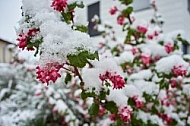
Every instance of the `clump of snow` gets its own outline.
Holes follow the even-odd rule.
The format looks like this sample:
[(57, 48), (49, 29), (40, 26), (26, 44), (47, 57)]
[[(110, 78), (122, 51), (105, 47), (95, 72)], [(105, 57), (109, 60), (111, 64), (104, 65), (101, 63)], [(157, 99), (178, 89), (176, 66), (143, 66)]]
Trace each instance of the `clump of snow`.
[[(93, 43), (89, 43), (92, 42), (92, 41), (88, 35), (79, 31), (75, 31), (70, 28), (66, 23), (62, 22), (59, 22), (49, 21), (40, 26), (42, 36), (44, 36), (44, 41), (42, 44), (42, 49), (41, 62), (39, 63), (47, 63), (48, 61), (52, 61), (60, 63), (62, 63), (66, 62), (67, 58), (67, 55), (70, 54), (76, 53), (76, 48), (79, 47), (86, 49), (92, 52), (94, 52)], [(47, 29), (51, 29), (50, 31)]]
[(136, 73), (133, 74), (129, 76), (128, 81), (128, 83), (130, 83), (135, 80), (143, 80), (143, 79), (147, 80), (151, 78), (153, 74), (152, 73), (150, 69), (146, 70), (141, 70), (140, 72)]
[(55, 105), (53, 109), (59, 111), (60, 113), (65, 112), (68, 107), (62, 100), (58, 100)]
[(184, 94), (187, 94), (185, 95), (190, 96), (190, 84), (186, 84), (182, 86), (183, 88), (183, 90), (182, 90)]
[(123, 72), (121, 68), (117, 65), (116, 61), (112, 58), (106, 58), (101, 60), (100, 58), (100, 61), (94, 61), (93, 64), (96, 69), (99, 69), (97, 70), (101, 73), (105, 73), (107, 71), (113, 72), (114, 75), (115, 73), (115, 72), (120, 75), (123, 76), (124, 73)]
[(187, 122), (190, 126), (190, 117), (189, 115)]
[(105, 30), (104, 26), (102, 25), (97, 25), (97, 30), (100, 32), (104, 32)]
[(136, 80), (138, 81), (134, 81), (134, 84), (136, 87), (137, 88), (141, 91), (143, 92), (141, 93), (145, 92), (147, 94), (151, 95), (158, 94), (159, 90), (159, 86), (157, 85), (153, 82), (146, 81), (142, 80)]
[(116, 103), (118, 107), (122, 107), (126, 106), (127, 101), (128, 99), (125, 94), (124, 90), (116, 90), (110, 89), (110, 93), (107, 97), (107, 100), (110, 101), (114, 101)]
[(154, 124), (159, 124), (159, 126), (165, 126), (163, 123), (162, 119), (161, 119), (156, 115), (150, 115), (149, 117), (151, 122)]
[(186, 54), (182, 56), (184, 57), (184, 59), (190, 60), (190, 54)]
[(138, 47), (141, 48), (141, 49), (143, 53), (147, 52), (148, 49), (150, 53), (154, 58), (154, 56), (158, 56), (162, 57), (167, 55), (167, 51), (166, 53), (164, 46), (162, 46), (155, 41), (151, 41), (151, 43), (143, 44), (142, 44)]
[(99, 16), (98, 15), (94, 15), (94, 16), (91, 20), (92, 22), (99, 21)]
[(172, 56), (165, 57), (161, 59), (156, 63), (156, 67), (154, 68), (158, 71), (157, 72), (169, 74), (171, 72), (175, 65), (182, 65), (183, 67), (188, 68), (189, 64), (185, 61), (184, 61), (180, 55), (170, 55)]
[(167, 36), (167, 38), (172, 38), (170, 39), (175, 40), (179, 34), (182, 38), (185, 38), (185, 32), (182, 30), (176, 30), (174, 31), (173, 31), (169, 33), (165, 36)]
[[(52, 62), (65, 63), (67, 59), (67, 55), (70, 54), (77, 53), (76, 47), (77, 48), (82, 48), (91, 52), (92, 52), (96, 51), (94, 49), (93, 42), (88, 34), (78, 31), (74, 30), (71, 28), (71, 24), (67, 24), (64, 22), (62, 20), (61, 14), (53, 9), (51, 6), (52, 2), (51, 0), (45, 0), (41, 1), (37, 0), (32, 1), (28, 0), (23, 0), (23, 9), (22, 7), (23, 12), (26, 17), (23, 17), (20, 22), (20, 28), (16, 30), (18, 34), (23, 33), (21, 32), (27, 33), (29, 29), (34, 28), (39, 28), (40, 30), (39, 34), (37, 35), (33, 38), (31, 39), (38, 39), (42, 38), (43, 40), (42, 44), (40, 45), (42, 54), (40, 58), (40, 65), (44, 65), (47, 63)], [(86, 23), (83, 19), (80, 19), (80, 21), (78, 16), (74, 16), (76, 17), (75, 21), (76, 25), (87, 25), (87, 21)], [(76, 2), (80, 4), (83, 1), (73, 0), (69, 0), (67, 4), (72, 4)], [(24, 22), (28, 15), (28, 22)]]
[(79, 26), (86, 26), (90, 23), (85, 19), (84, 20), (83, 14), (82, 16), (82, 12), (80, 16), (78, 13), (75, 17), (74, 15), (74, 25)]
[(38, 0), (33, 0), (32, 2), (29, 0), (23, 0), (22, 3), (23, 4), (22, 9), (25, 14), (31, 16), (33, 16), (37, 13), (45, 10), (48, 11), (52, 11), (54, 10), (50, 7), (52, 6), (48, 6), (46, 5), (51, 5), (51, 0), (42, 0), (44, 1)]
[(126, 51), (122, 53), (121, 54), (119, 57), (115, 57), (115, 59), (119, 65), (120, 64), (127, 62), (133, 62), (134, 58), (134, 56), (131, 51), (129, 52), (130, 51)]
[(150, 113), (146, 113), (140, 110), (139, 110), (137, 115), (137, 119), (140, 119), (146, 124), (149, 119), (153, 124), (159, 124), (159, 126), (164, 126), (164, 124), (162, 120), (156, 115), (151, 115)]
[[(115, 121), (110, 120), (110, 118), (105, 118), (107, 119), (102, 120), (99, 122), (98, 123), (99, 126), (106, 126), (110, 125)], [(86, 126), (88, 126), (87, 124)]]
[(127, 84), (123, 89), (125, 93), (126, 96), (129, 97), (138, 96), (142, 96), (142, 93), (135, 85), (131, 84)]
[(95, 88), (95, 92), (99, 93), (99, 91), (100, 91), (102, 87), (102, 83), (100, 79), (99, 78), (99, 71), (95, 69), (86, 69), (83, 71), (83, 75), (82, 75), (84, 83), (85, 84), (84, 87), (86, 89), (93, 90), (91, 89)]

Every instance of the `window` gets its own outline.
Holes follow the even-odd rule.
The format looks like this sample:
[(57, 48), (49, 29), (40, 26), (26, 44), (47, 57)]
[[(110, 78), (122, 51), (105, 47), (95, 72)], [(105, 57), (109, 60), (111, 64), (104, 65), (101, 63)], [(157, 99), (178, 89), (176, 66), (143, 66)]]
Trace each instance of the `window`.
[(93, 29), (94, 25), (91, 21), (91, 19), (95, 16), (93, 15), (98, 15), (96, 16), (100, 17), (100, 2), (99, 2), (92, 4), (88, 6), (88, 19), (89, 23), (88, 28), (88, 32), (90, 36), (95, 36), (99, 35), (99, 32), (98, 31)]
[(190, 45), (188, 44), (183, 44), (182, 48), (183, 50), (184, 55), (185, 54), (189, 54), (190, 52)]
[(134, 11), (137, 11), (146, 9), (150, 8), (150, 0), (133, 0), (133, 5)]

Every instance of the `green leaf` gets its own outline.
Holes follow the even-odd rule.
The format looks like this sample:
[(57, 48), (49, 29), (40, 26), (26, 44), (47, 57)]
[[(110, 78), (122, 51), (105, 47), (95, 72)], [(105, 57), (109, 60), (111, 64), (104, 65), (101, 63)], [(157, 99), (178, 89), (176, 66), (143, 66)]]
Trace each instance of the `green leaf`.
[(133, 7), (129, 6), (127, 9), (127, 13), (130, 14), (133, 12)]
[(134, 1), (132, 0), (119, 0), (121, 3), (127, 5), (132, 3)]
[(110, 87), (112, 85), (108, 82), (107, 82), (104, 84), (108, 87)]
[(80, 4), (77, 4), (77, 7), (82, 8), (84, 8), (84, 5), (82, 1)]
[(133, 99), (131, 98), (128, 99), (128, 104), (131, 106), (135, 106), (135, 103)]
[(81, 93), (81, 98), (84, 100), (89, 97), (95, 97), (95, 93), (93, 92), (86, 92), (84, 89)]
[(152, 98), (152, 96), (148, 94), (147, 95), (144, 91), (143, 96), (144, 97), (146, 101), (150, 101)]
[(158, 111), (155, 105), (153, 105), (151, 111), (153, 114), (157, 114), (158, 112)]
[(82, 51), (81, 51), (77, 54), (69, 54), (67, 57), (71, 65), (72, 65), (76, 67), (82, 68), (88, 63), (88, 59), (92, 60), (97, 59), (99, 59), (97, 50), (94, 54), (90, 54), (88, 51), (84, 50)]
[(93, 103), (90, 108), (88, 112), (89, 114), (89, 115), (93, 116), (97, 116), (99, 112), (99, 105), (97, 103)]
[(189, 42), (181, 37), (181, 34), (178, 34), (177, 36), (177, 40), (183, 43), (184, 44), (189, 44)]
[(67, 13), (62, 12), (61, 14), (64, 20), (67, 24), (70, 24), (72, 15), (73, 14), (69, 12)]
[(122, 126), (123, 123), (121, 119), (119, 117), (116, 122), (116, 126)]
[(133, 0), (129, 0), (127, 1), (128, 3), (129, 4), (133, 3)]
[(105, 108), (113, 114), (115, 114), (119, 111), (118, 110), (116, 103), (112, 101), (108, 101), (105, 105)]
[(84, 8), (84, 6), (83, 2), (80, 3), (76, 2), (67, 6), (69, 9), (69, 10), (73, 10), (77, 7), (82, 8)]
[(82, 25), (83, 26), (76, 26), (76, 29), (74, 29), (82, 32), (87, 33), (88, 29), (87, 27)]
[(83, 90), (81, 93), (81, 97), (83, 100), (87, 98), (88, 97), (90, 96)]
[(67, 85), (70, 80), (71, 82), (72, 77), (68, 72), (65, 78), (65, 82)]
[(104, 100), (106, 98), (107, 92), (106, 92), (103, 90), (101, 90), (99, 95), (99, 99), (102, 100)]
[(155, 105), (159, 105), (160, 104), (158, 99), (157, 99), (153, 100), (153, 101)]
[(76, 2), (67, 6), (69, 9), (70, 10), (74, 10), (75, 9), (77, 5)]
[(133, 7), (129, 6), (128, 8), (122, 11), (122, 14), (125, 16), (131, 14), (133, 11)]

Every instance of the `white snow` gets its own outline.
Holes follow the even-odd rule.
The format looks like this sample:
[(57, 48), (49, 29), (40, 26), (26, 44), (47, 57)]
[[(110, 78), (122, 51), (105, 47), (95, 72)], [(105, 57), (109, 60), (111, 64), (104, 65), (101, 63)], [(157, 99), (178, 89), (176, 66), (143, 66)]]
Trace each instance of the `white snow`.
[(180, 55), (170, 55), (172, 56), (165, 57), (161, 59), (156, 63), (156, 67), (155, 68), (158, 72), (163, 73), (169, 74), (175, 65), (182, 65), (186, 68), (188, 68), (189, 64), (185, 61), (184, 61)]

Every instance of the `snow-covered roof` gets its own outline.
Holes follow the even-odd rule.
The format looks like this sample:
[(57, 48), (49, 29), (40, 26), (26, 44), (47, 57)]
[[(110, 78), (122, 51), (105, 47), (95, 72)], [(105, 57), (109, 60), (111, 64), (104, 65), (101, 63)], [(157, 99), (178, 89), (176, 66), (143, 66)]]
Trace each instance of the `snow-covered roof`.
[(0, 41), (8, 44), (15, 44), (12, 42), (8, 41), (1, 38), (0, 37)]

